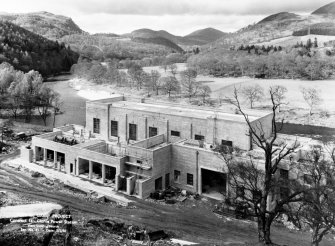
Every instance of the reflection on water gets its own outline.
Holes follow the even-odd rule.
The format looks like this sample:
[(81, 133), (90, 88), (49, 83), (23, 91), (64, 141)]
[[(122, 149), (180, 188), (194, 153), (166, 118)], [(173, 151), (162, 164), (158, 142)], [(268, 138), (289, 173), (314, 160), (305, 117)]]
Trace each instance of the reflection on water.
[[(61, 106), (61, 110), (63, 113), (56, 116), (56, 121), (55, 125), (60, 126), (69, 123), (74, 124), (85, 125), (86, 109), (85, 111), (86, 102), (87, 100), (77, 95), (77, 91), (72, 88), (68, 84), (68, 76), (61, 75), (63, 76), (59, 76), (60, 81), (55, 77), (54, 79), (59, 81), (54, 82), (46, 82), (49, 86), (61, 95), (61, 100), (63, 101), (63, 105)], [(35, 116), (31, 121), (32, 124), (44, 125), (43, 120), (39, 116)], [(47, 125), (52, 127), (53, 123), (53, 115), (51, 114), (47, 119)]]

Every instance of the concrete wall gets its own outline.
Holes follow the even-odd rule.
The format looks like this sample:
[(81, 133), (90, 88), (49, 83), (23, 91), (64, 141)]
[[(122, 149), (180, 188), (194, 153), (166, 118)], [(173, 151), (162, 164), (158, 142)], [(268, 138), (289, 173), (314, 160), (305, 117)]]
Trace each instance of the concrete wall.
[(171, 165), (172, 155), (171, 157), (172, 151), (172, 144), (165, 146), (154, 151), (153, 156), (153, 161), (154, 165), (153, 166), (152, 175), (153, 179), (158, 179), (156, 178), (162, 177), (162, 185), (163, 189), (168, 188), (166, 187), (165, 186), (165, 174), (170, 173), (170, 179), (171, 177)]
[(162, 134), (160, 135), (159, 135), (149, 138), (146, 139), (133, 144), (133, 146), (144, 148), (150, 148), (156, 145), (160, 144), (164, 142), (164, 135)]
[[(185, 146), (178, 144), (174, 144), (176, 145), (172, 145), (171, 173), (170, 175), (172, 179), (172, 184), (177, 187), (188, 190), (192, 192), (196, 192), (201, 193), (201, 168), (210, 170), (218, 172), (226, 173), (227, 169), (226, 165), (223, 159), (217, 154), (212, 151), (207, 150), (199, 148)], [(192, 174), (193, 176), (193, 186), (187, 185), (187, 173)], [(178, 170), (181, 174), (179, 182), (174, 182), (174, 170)]]
[[(149, 112), (120, 107), (114, 107), (111, 104), (107, 113), (108, 106), (97, 104), (88, 104), (86, 115), (87, 121), (87, 126), (89, 130), (93, 130), (93, 118), (100, 118), (101, 122), (101, 135), (105, 140), (116, 141), (118, 137), (112, 137), (110, 130), (110, 121), (113, 120), (118, 122), (118, 136), (122, 143), (126, 143), (129, 136), (129, 124), (132, 123), (137, 125), (137, 140), (143, 140), (148, 137), (149, 131), (149, 127), (158, 127), (158, 134), (166, 134), (167, 141), (170, 141), (171, 135), (170, 136), (171, 130), (180, 132), (180, 139), (194, 139), (195, 134), (205, 136), (205, 142), (211, 144), (220, 144), (222, 140), (232, 141), (234, 145), (246, 150), (250, 150), (250, 139), (247, 135), (249, 131), (248, 127), (244, 121), (239, 122), (237, 121), (224, 120), (211, 117), (206, 119), (187, 117), (189, 116), (179, 116), (171, 114), (162, 114), (158, 112)], [(264, 124), (268, 124), (270, 115), (261, 119)], [(266, 128), (266, 134), (269, 134), (268, 128)]]
[[(86, 102), (86, 129), (87, 131), (91, 131), (93, 136), (99, 137), (99, 138), (104, 140), (108, 140), (109, 125), (108, 122), (108, 105), (106, 104), (99, 104), (90, 102)], [(100, 119), (100, 133), (98, 134), (93, 132), (93, 118), (97, 118)]]
[(107, 165), (107, 166), (111, 166), (116, 168), (116, 173), (118, 174), (123, 173), (123, 167), (126, 157), (116, 157), (105, 154), (99, 153), (91, 150), (79, 148), (75, 146), (71, 146), (60, 143), (47, 139), (40, 138), (34, 136), (32, 139), (32, 149), (35, 150), (35, 146), (45, 148), (59, 152), (65, 154), (65, 167), (66, 173), (70, 173), (70, 163), (78, 163), (77, 158), (79, 157), (83, 159), (90, 160)]
[(153, 179), (149, 179), (145, 180), (141, 179), (142, 180), (137, 180), (137, 181), (139, 185), (139, 195), (142, 199), (146, 198), (150, 196), (150, 193), (154, 192), (155, 188), (155, 180)]

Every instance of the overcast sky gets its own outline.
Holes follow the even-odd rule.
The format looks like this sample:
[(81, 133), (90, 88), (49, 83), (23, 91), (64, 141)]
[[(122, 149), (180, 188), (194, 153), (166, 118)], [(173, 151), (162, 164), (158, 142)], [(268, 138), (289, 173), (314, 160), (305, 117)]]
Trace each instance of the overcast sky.
[(200, 28), (213, 27), (226, 32), (231, 32), (258, 21), (271, 14), (285, 11), (292, 12), (299, 14), (308, 14), (320, 7), (332, 1), (330, 0), (6, 0), (2, 0), (0, 11), (14, 13), (22, 13), (40, 11), (46, 11), (71, 17), (83, 30), (91, 33), (102, 32), (107, 32), (120, 34), (127, 33), (140, 28), (150, 28), (156, 30), (166, 30), (177, 35), (185, 35)]

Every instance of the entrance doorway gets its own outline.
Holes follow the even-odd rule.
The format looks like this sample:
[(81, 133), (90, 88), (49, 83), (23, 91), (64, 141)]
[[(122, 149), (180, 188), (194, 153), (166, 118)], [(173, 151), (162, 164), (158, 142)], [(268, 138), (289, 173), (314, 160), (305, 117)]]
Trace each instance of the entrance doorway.
[(201, 169), (202, 181), (202, 194), (211, 198), (219, 200), (222, 200), (226, 194), (227, 184), (227, 174), (225, 173), (218, 172), (205, 169)]

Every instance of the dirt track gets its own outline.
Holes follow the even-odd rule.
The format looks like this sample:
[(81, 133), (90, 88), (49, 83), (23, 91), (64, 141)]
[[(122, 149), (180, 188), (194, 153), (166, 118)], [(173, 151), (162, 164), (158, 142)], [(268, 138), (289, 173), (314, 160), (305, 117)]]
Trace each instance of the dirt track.
[[(217, 218), (209, 209), (198, 208), (178, 207), (158, 204), (141, 200), (134, 200), (136, 208), (132, 209), (126, 208), (119, 208), (106, 203), (98, 203), (85, 199), (81, 199), (49, 187), (41, 183), (22, 172), (17, 171), (11, 168), (0, 165), (0, 189), (17, 193), (33, 200), (42, 201), (49, 201), (68, 206), (78, 214), (78, 218), (73, 219), (81, 219), (83, 215), (88, 218), (105, 218), (116, 219), (131, 224), (146, 226), (147, 228), (156, 230), (161, 229), (174, 233), (178, 238), (210, 245), (226, 245), (233, 242), (237, 243), (229, 245), (245, 245), (244, 243), (257, 242), (256, 231), (253, 224), (241, 222), (225, 222), (221, 219)], [(305, 234), (289, 233), (285, 230), (276, 229), (273, 233), (274, 240), (291, 246), (293, 241), (297, 241), (296, 245), (306, 245), (308, 240)]]

